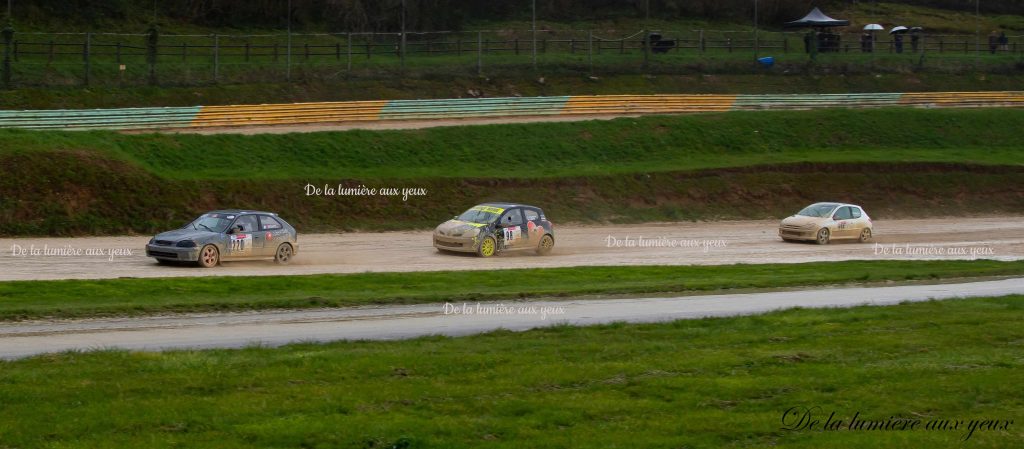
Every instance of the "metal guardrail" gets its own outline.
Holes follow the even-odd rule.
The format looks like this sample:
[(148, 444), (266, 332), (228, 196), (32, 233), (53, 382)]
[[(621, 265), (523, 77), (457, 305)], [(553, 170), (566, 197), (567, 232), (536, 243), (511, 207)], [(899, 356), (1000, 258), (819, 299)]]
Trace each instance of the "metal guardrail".
[(823, 108), (917, 107), (924, 108), (1024, 107), (1024, 92), (972, 92), (756, 95), (616, 95), (445, 99), (420, 100), (358, 101), (281, 104), (75, 110), (44, 110), (0, 111), (0, 127), (32, 129), (87, 129), (148, 130), (335, 123), (404, 120), (460, 119), (464, 118), (562, 115), (626, 115), (716, 112), (739, 110), (793, 110)]

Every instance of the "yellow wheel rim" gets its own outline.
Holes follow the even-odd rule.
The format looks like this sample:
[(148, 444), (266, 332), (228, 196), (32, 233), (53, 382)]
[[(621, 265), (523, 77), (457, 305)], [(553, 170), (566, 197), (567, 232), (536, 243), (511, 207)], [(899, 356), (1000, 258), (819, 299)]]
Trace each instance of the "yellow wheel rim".
[(493, 239), (487, 238), (482, 242), (481, 247), (481, 254), (486, 257), (492, 256), (494, 254), (495, 244)]

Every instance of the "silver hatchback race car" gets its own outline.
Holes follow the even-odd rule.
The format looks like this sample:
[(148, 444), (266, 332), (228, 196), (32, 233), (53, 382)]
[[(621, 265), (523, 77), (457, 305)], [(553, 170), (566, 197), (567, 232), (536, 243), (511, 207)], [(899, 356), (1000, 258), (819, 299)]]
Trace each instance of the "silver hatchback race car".
[(871, 240), (873, 233), (873, 221), (859, 205), (841, 203), (823, 202), (810, 205), (796, 214), (781, 221), (779, 228), (779, 236), (786, 241), (797, 241), (801, 240), (814, 241), (819, 244), (826, 244), (833, 240), (854, 239), (864, 242)]
[(146, 244), (146, 256), (155, 258), (158, 263), (181, 262), (194, 262), (205, 268), (212, 268), (222, 261), (272, 259), (279, 264), (287, 264), (297, 253), (297, 232), (293, 227), (274, 213), (258, 211), (232, 210), (220, 210), (206, 213), (179, 229), (158, 234)]

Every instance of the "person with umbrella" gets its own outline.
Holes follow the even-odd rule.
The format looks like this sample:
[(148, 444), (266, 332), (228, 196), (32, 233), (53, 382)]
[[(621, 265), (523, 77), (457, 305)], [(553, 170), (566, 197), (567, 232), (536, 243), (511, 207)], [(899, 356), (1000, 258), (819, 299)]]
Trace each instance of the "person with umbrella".
[(921, 32), (924, 30), (920, 27), (912, 27), (910, 28), (912, 51), (914, 54), (918, 53), (919, 45), (921, 37)]
[(863, 28), (865, 32), (862, 36), (862, 51), (867, 52), (873, 52), (875, 39), (874, 35), (875, 31), (879, 31), (885, 29), (879, 24), (868, 24)]
[(988, 37), (989, 46), (991, 54), (995, 54), (998, 46), (998, 40), (999, 36), (996, 30), (993, 30)]
[(908, 28), (904, 26), (896, 26), (889, 32), (893, 37), (893, 42), (894, 48), (896, 53), (900, 54), (903, 50), (903, 34), (907, 32)]

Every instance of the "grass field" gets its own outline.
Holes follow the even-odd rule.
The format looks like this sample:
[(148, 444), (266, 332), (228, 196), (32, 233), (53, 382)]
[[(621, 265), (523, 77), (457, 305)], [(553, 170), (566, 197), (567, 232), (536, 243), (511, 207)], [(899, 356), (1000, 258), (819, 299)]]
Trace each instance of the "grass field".
[[(663, 324), (560, 327), (518, 333), (498, 332), (463, 338), (426, 338), (397, 342), (358, 342), (231, 350), (148, 353), (103, 352), (45, 356), (0, 364), (0, 444), (9, 447), (186, 447), (367, 448), (574, 447), (801, 448), (1012, 447), (1024, 438), (1019, 421), (1024, 405), (1019, 394), (1020, 347), (1024, 339), (1024, 296), (826, 310), (792, 310), (751, 317), (681, 321)], [(916, 431), (819, 430), (831, 411), (848, 426), (854, 413), (862, 420), (887, 420), (892, 416), (922, 420)], [(783, 431), (782, 415), (792, 407), (820, 407), (818, 430)], [(969, 431), (982, 419), (1014, 421), (1006, 429)], [(925, 430), (932, 420), (962, 420), (957, 429)]]
[(185, 312), (330, 307), (376, 304), (398, 304), (618, 294), (688, 293), (735, 289), (780, 288), (784, 287), (1001, 276), (1024, 274), (1024, 262), (975, 261), (854, 261), (827, 263), (705, 266), (598, 267), (486, 271), (448, 271), (412, 273), (377, 273), (334, 275), (42, 281), (0, 282), (0, 320), (52, 317), (59, 318)]
[(1012, 131), (1024, 118), (1024, 109), (1005, 109), (928, 111), (901, 109), (871, 110), (836, 110), (769, 112), (740, 112), (561, 123), (542, 123), (434, 128), (419, 130), (334, 132), (243, 136), (172, 134), (125, 135), (112, 132), (51, 132), (0, 131), (0, 156), (33, 151), (74, 151), (128, 162), (164, 180), (234, 180), (479, 178), (537, 178), (699, 170), (787, 163), (933, 162), (1023, 166), (1024, 136)]
[[(1011, 213), (1024, 209), (1022, 157), (1024, 138), (1016, 131), (1024, 111), (1013, 109), (961, 110), (890, 109), (746, 112), (619, 119), (607, 122), (517, 124), (396, 131), (360, 131), (274, 135), (124, 135), (111, 132), (58, 132), (0, 131), (0, 162), (17, 176), (0, 177), (0, 235), (147, 233), (177, 227), (203, 211), (232, 207), (275, 210), (304, 232), (364, 229), (408, 229), (430, 227), (477, 202), (500, 200), (539, 204), (558, 222), (611, 222), (780, 217), (821, 198), (859, 203), (879, 218), (965, 214)], [(427, 189), (427, 195), (412, 198), (306, 196), (305, 185), (338, 185)]]

